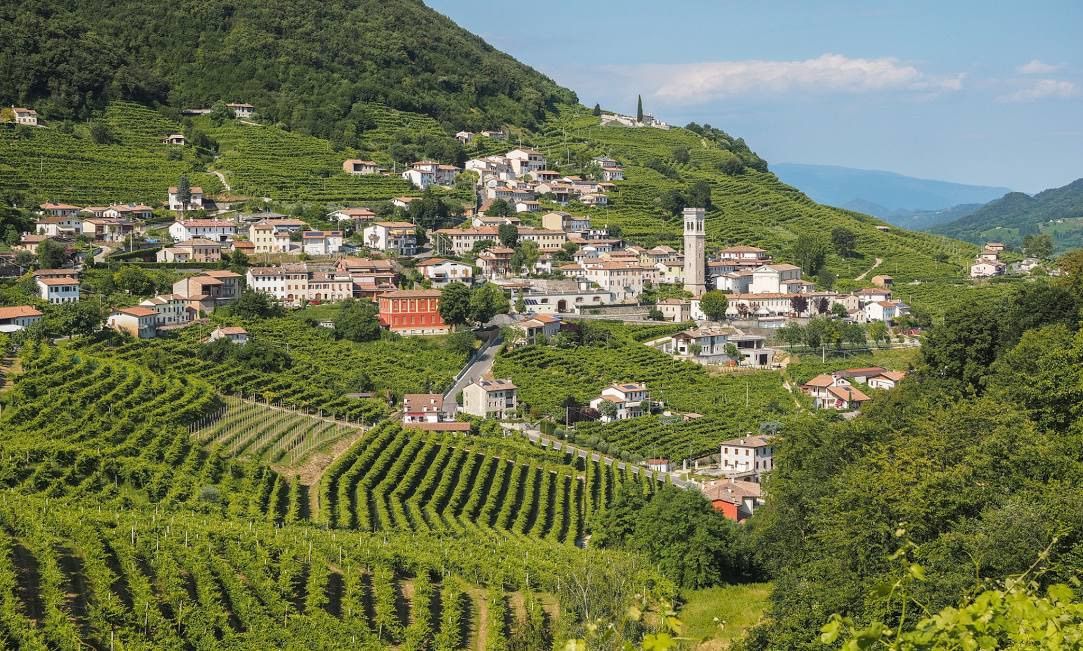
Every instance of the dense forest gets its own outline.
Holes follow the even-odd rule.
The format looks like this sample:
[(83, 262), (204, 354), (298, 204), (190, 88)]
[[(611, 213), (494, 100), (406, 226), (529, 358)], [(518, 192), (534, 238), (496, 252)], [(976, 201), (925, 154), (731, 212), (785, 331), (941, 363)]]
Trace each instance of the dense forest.
[(353, 145), (357, 135), (371, 125), (363, 103), (374, 102), (436, 118), (448, 128), (485, 129), (507, 125), (534, 126), (557, 105), (576, 102), (575, 94), (495, 49), (417, 0), (342, 0), (254, 3), (219, 0), (72, 2), (61, 0), (17, 0), (0, 6), (0, 105), (32, 105), (48, 119), (84, 119), (113, 100), (125, 99), (151, 105), (166, 104), (177, 108), (210, 106), (215, 100), (252, 103), (263, 118), (296, 130)]
[[(1083, 254), (1076, 252), (1061, 260), (1072, 281), (1027, 283), (1001, 302), (976, 301), (958, 305), (925, 338), (920, 365), (897, 390), (874, 401), (861, 418), (829, 424), (812, 417), (789, 428), (768, 487), (772, 500), (752, 524), (760, 534), (763, 559), (775, 581), (770, 619), (756, 631), (748, 646), (759, 649), (820, 649), (819, 631), (833, 613), (894, 627), (910, 613), (910, 622), (972, 598), (1012, 577), (1021, 577), (1039, 593), (1054, 584), (1073, 584), (1083, 572), (1083, 426), (1079, 406), (1083, 397), (1083, 339), (1079, 333), (1079, 310), (1083, 302)], [(898, 598), (899, 580), (911, 574), (915, 578), (905, 599)]]
[[(952, 222), (932, 229), (935, 232), (952, 237), (979, 242), (990, 236), (994, 236), (1010, 244), (1019, 244), (1025, 236), (1038, 233), (1042, 226), (1051, 222), (1083, 218), (1083, 178), (1062, 187), (1048, 189), (1032, 196), (1018, 192), (1009, 193)], [(1078, 223), (1050, 229), (1058, 249), (1063, 250), (1080, 245), (1083, 241)]]

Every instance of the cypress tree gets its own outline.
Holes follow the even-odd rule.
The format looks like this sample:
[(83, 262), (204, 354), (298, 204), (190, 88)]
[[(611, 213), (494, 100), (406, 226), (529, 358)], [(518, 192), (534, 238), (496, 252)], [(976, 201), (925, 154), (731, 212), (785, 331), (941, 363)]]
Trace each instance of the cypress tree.
[(643, 111), (643, 107), (641, 95), (637, 95), (637, 112), (636, 116), (638, 122), (642, 122), (644, 114)]

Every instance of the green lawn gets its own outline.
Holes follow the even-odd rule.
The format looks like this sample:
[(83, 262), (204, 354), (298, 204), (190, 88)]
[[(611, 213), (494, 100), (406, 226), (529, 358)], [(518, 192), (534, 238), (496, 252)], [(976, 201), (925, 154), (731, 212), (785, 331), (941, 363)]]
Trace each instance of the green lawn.
[(693, 648), (705, 651), (718, 651), (729, 648), (731, 642), (741, 637), (747, 629), (761, 620), (767, 608), (771, 583), (754, 583), (710, 588), (681, 594), (685, 601), (678, 614), (685, 627), (684, 636), (695, 642)]

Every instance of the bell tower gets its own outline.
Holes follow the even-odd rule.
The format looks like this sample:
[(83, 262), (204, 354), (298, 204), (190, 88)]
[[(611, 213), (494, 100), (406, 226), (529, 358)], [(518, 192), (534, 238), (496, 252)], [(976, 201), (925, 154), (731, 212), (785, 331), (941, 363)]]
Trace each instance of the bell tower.
[(684, 224), (684, 289), (689, 292), (695, 297), (699, 297), (706, 291), (705, 280), (705, 210), (701, 208), (685, 208), (683, 212)]

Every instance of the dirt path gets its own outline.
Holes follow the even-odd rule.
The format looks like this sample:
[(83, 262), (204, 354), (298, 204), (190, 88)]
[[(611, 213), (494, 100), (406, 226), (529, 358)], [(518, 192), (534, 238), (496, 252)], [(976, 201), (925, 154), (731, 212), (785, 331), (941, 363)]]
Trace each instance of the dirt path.
[(365, 434), (366, 430), (358, 427), (357, 431), (332, 442), (330, 446), (309, 455), (298, 465), (291, 465), (274, 466), (275, 470), (287, 477), (299, 476), (301, 484), (310, 488), (308, 492), (309, 504), (309, 517), (314, 520), (319, 512), (319, 491), (311, 488), (318, 485), (323, 474), (331, 464)]
[(883, 262), (882, 258), (877, 257), (871, 267), (860, 275), (855, 278), (855, 280), (863, 280), (868, 274), (874, 270)]
[(487, 595), (483, 590), (474, 589), (467, 591), (473, 603), (472, 605), (477, 614), (476, 620), (477, 625), (474, 648), (478, 651), (485, 651), (487, 643), (488, 608), (487, 599)]
[(224, 187), (225, 191), (229, 192), (233, 191), (230, 185), (227, 181), (224, 175), (219, 171), (211, 171), (220, 181)]
[(14, 378), (22, 372), (21, 359), (17, 356), (8, 356), (0, 360), (0, 393), (11, 390), (14, 385)]

